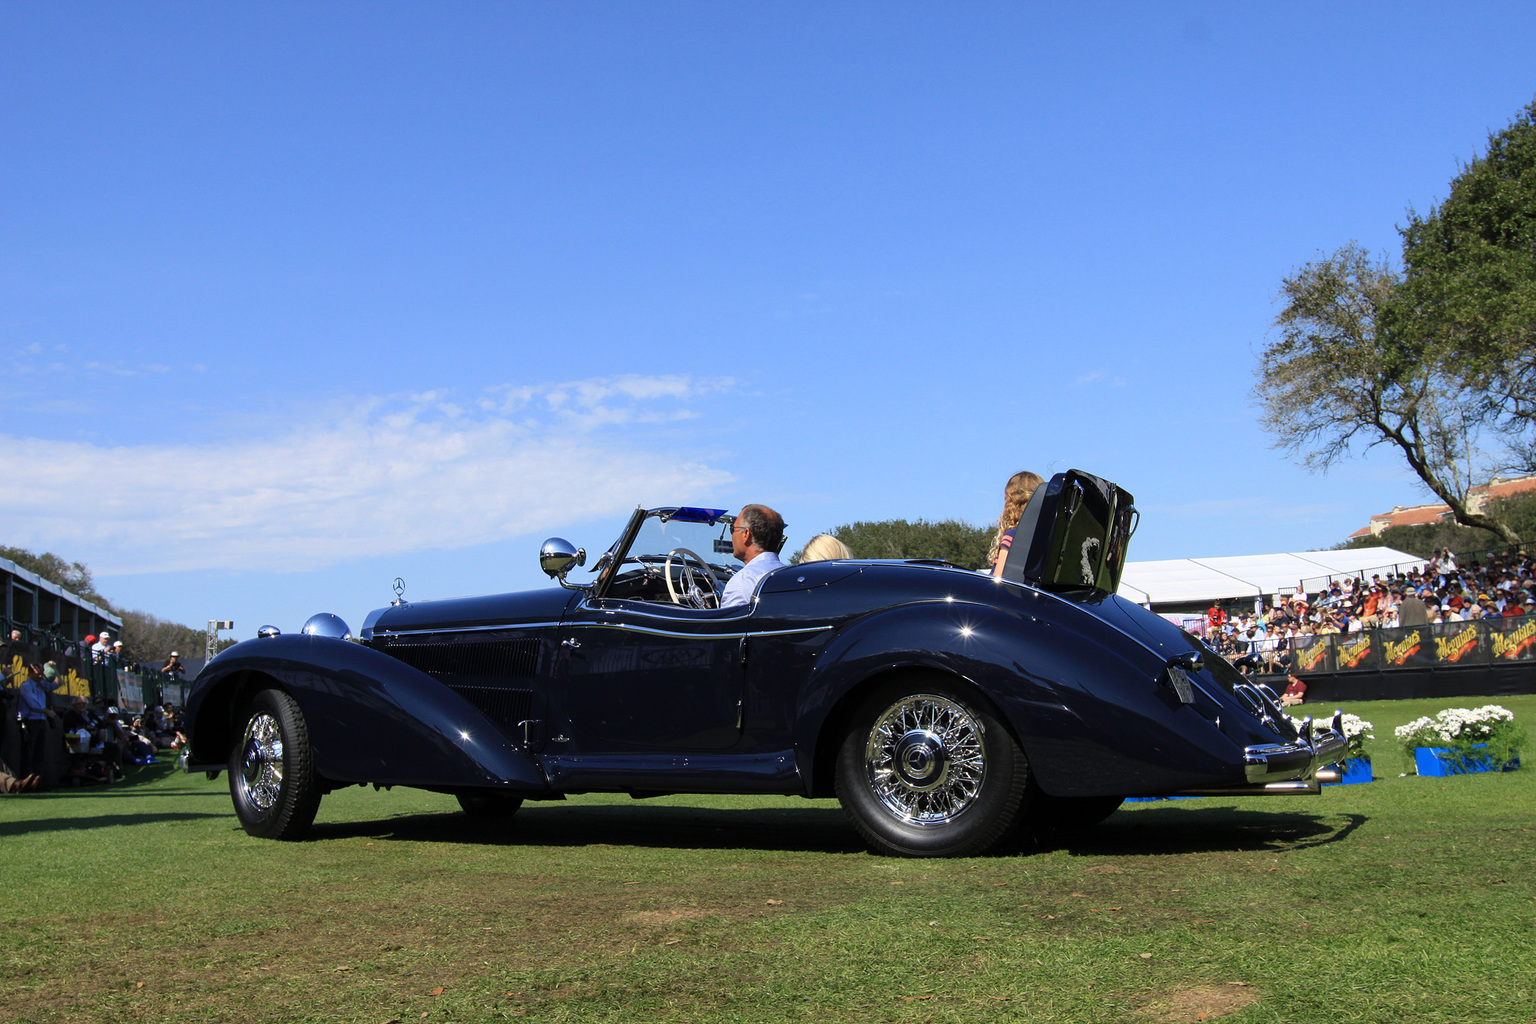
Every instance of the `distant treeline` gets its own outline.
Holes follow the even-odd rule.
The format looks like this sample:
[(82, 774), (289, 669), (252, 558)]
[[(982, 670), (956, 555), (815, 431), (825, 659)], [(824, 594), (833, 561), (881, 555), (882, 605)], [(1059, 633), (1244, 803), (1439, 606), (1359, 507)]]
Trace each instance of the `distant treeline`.
[[(70, 562), (50, 552), (37, 554), (23, 548), (0, 545), (0, 556), (48, 581), (117, 615), (123, 624), (121, 639), (129, 656), (140, 662), (162, 662), (173, 650), (185, 657), (202, 657), (205, 645), (205, 631), (189, 626), (163, 620), (146, 612), (118, 607), (96, 590), (92, 571), (80, 561)], [(220, 645), (220, 650), (234, 641), (225, 640)], [(51, 623), (38, 623), (46, 629)]]

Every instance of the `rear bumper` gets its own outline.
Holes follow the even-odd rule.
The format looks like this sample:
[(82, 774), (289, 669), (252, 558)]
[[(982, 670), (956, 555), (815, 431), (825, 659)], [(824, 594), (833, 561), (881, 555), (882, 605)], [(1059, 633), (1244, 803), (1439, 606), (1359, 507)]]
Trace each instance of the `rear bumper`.
[(1335, 780), (1319, 777), (1320, 773), (1327, 774), (1328, 767), (1341, 761), (1348, 755), (1348, 742), (1342, 730), (1342, 711), (1336, 711), (1331, 721), (1322, 725), (1309, 718), (1304, 721), (1294, 742), (1250, 745), (1244, 749), (1244, 768), (1246, 785), (1224, 788), (1184, 790), (1177, 795), (1288, 795), (1320, 792), (1322, 782)]

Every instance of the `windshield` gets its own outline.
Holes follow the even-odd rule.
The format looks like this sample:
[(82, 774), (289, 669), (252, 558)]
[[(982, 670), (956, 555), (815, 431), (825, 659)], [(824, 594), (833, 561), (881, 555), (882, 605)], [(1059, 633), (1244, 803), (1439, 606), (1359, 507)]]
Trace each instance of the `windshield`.
[(732, 572), (739, 566), (732, 554), (731, 527), (735, 517), (721, 513), (713, 523), (674, 518), (666, 519), (654, 513), (648, 514), (627, 553), (627, 557), (658, 556), (664, 558), (674, 550), (685, 549), (698, 555), (718, 571)]
[[(608, 597), (663, 601), (709, 608), (720, 587), (741, 565), (732, 555), (731, 528), (735, 517), (723, 510), (684, 507), (655, 509), (645, 513), (626, 548), (622, 540), (602, 559), (599, 589)], [(620, 556), (616, 566), (610, 564), (615, 555)]]

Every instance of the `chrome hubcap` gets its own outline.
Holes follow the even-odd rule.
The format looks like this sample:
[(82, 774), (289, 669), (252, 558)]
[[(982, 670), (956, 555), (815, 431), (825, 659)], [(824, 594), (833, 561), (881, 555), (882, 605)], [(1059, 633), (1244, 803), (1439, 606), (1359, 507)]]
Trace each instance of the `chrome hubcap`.
[(873, 725), (866, 748), (866, 775), (872, 791), (884, 806), (906, 824), (937, 825), (952, 821), (967, 809), (978, 796), (986, 770), (981, 726), (963, 706), (938, 695), (913, 695), (889, 707)]
[(280, 793), (283, 777), (283, 744), (279, 724), (271, 714), (259, 713), (250, 719), (244, 733), (239, 781), (245, 801), (264, 813), (275, 804)]

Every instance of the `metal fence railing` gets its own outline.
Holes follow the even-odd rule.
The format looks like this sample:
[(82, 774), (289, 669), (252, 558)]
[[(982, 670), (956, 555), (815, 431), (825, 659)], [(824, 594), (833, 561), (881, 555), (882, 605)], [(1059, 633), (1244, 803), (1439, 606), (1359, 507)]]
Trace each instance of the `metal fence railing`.
[(84, 696), (91, 700), (102, 697), (106, 703), (136, 713), (151, 705), (162, 704), (168, 699), (182, 707), (190, 683), (154, 669), (123, 660), (109, 654), (95, 654), (81, 640), (0, 616), (4, 631), (0, 635), (0, 681), (6, 689), (17, 689), (28, 674), (27, 664), (54, 662), (65, 681), (51, 690), (57, 697), (70, 698)]
[(1420, 626), (1371, 629), (1353, 633), (1317, 635), (1294, 638), (1282, 664), (1274, 666), (1265, 657), (1261, 641), (1251, 644), (1259, 671), (1285, 671), (1293, 668), (1299, 675), (1386, 671), (1430, 667), (1481, 666), (1516, 663), (1529, 664), (1536, 671), (1536, 616), (1520, 615), (1504, 618), (1439, 623)]

